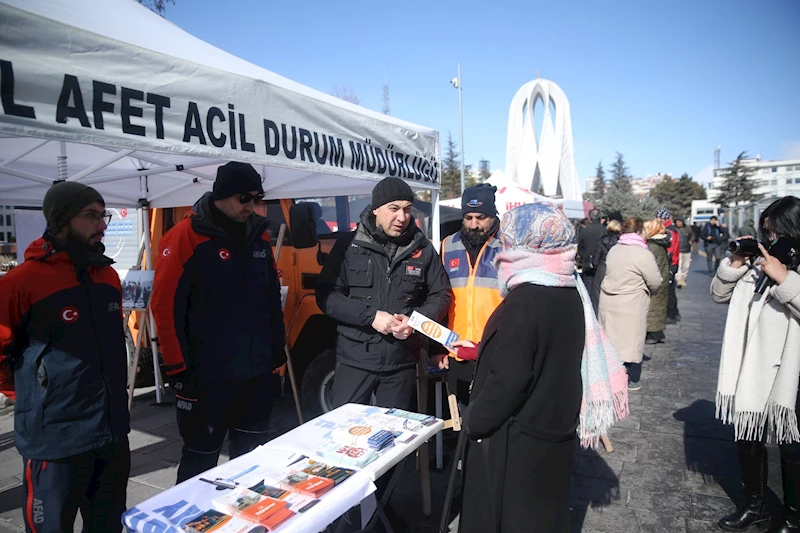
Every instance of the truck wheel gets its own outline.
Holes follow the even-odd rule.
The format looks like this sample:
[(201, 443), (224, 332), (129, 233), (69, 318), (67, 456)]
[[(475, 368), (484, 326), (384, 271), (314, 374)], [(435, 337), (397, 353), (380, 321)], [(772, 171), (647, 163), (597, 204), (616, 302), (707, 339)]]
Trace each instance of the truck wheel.
[(317, 355), (309, 364), (302, 379), (301, 392), (303, 410), (308, 419), (315, 417), (332, 410), (331, 393), (336, 362), (335, 350), (331, 348)]

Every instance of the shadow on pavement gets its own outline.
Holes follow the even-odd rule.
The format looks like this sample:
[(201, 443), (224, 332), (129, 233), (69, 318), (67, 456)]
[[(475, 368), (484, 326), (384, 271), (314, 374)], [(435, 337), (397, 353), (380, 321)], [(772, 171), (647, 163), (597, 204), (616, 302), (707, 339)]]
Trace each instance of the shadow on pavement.
[(600, 455), (594, 450), (583, 450), (579, 449), (576, 454), (572, 472), (570, 492), (570, 504), (572, 531), (577, 532), (581, 531), (589, 508), (596, 508), (609, 506), (613, 502), (620, 499), (620, 486), (619, 479), (614, 471)]
[(724, 424), (715, 417), (715, 402), (704, 399), (696, 401), (689, 406), (678, 410), (673, 415), (675, 419), (684, 423), (684, 449), (687, 470), (700, 475), (705, 484), (718, 484), (733, 502), (742, 500), (743, 494), (732, 426)]

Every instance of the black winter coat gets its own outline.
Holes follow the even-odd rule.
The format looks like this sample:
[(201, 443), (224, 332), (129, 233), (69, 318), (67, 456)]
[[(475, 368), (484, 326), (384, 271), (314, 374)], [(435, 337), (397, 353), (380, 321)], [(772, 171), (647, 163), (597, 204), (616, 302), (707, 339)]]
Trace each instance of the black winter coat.
[(606, 258), (611, 248), (616, 245), (619, 239), (619, 234), (615, 233), (606, 233), (598, 242), (592, 255), (592, 267), (595, 273), (592, 282), (592, 286), (587, 288), (590, 294), (595, 312), (596, 314), (598, 308), (601, 289), (601, 285), (606, 273)]
[(385, 247), (374, 239), (374, 215), (370, 219), (371, 208), (366, 209), (356, 231), (336, 243), (325, 264), (316, 287), (317, 303), (323, 312), (337, 321), (337, 359), (340, 363), (370, 371), (386, 371), (409, 367), (415, 365), (422, 339), (420, 334), (412, 334), (407, 340), (400, 340), (391, 335), (381, 335), (371, 325), (379, 309), (393, 314), (409, 315), (415, 310), (436, 321), (441, 321), (453, 301), (450, 283), (438, 254), (430, 242), (416, 226), (412, 217), (404, 244), (399, 244), (391, 261)]
[(581, 363), (585, 337), (582, 301), (576, 288), (547, 287), (525, 284), (513, 289), (489, 319), (480, 344), (475, 376), (465, 421), (469, 438), (466, 456), (463, 505), (460, 522), (460, 533), (509, 533), (513, 532), (570, 533), (569, 485), (582, 397)]
[(173, 376), (186, 371), (202, 383), (253, 379), (270, 372), (284, 362), (285, 334), (278, 277), (267, 230), (269, 220), (254, 214), (242, 225), (237, 227), (239, 234), (233, 237), (215, 222), (210, 192), (196, 202), (191, 214), (165, 234), (160, 243), (161, 252), (156, 268), (151, 305), (156, 323), (166, 371)]
[(592, 255), (598, 242), (606, 232), (606, 227), (599, 223), (593, 223), (580, 230), (578, 237), (578, 245), (577, 252), (582, 261), (584, 275), (592, 275), (593, 271), (591, 265), (593, 264)]

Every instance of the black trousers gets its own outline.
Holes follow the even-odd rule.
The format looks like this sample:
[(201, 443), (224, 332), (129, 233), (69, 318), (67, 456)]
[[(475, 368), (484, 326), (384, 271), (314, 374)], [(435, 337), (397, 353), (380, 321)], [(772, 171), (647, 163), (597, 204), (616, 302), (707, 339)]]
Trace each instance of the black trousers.
[(337, 362), (334, 380), (331, 393), (333, 407), (337, 408), (348, 403), (371, 404), (371, 396), (375, 393), (377, 405), (381, 407), (412, 410), (416, 381), (416, 371), (415, 367), (385, 372), (375, 372), (357, 368)]
[[(767, 481), (767, 460), (765, 443), (761, 441), (752, 441), (742, 440), (737, 442), (738, 452), (743, 481), (748, 496), (754, 494), (764, 497)], [(796, 510), (800, 508), (800, 443), (794, 442), (779, 445), (785, 504), (791, 506)], [(795, 414), (800, 418), (800, 389), (798, 393), (795, 406)]]
[(267, 442), (268, 425), (275, 393), (275, 375), (270, 373), (248, 380), (200, 384), (197, 402), (176, 402), (178, 431), (184, 442), (176, 483), (182, 482), (216, 466), (225, 437), (229, 436), (229, 452), (231, 459), (240, 456)]
[(678, 270), (678, 265), (670, 265), (670, 273), (669, 288), (667, 306), (667, 317), (675, 319), (680, 316), (678, 308), (676, 287), (677, 283), (676, 274)]
[(128, 438), (122, 441), (62, 459), (46, 460), (23, 458), (24, 465), (23, 486), (24, 493), (23, 516), (27, 532), (46, 533), (61, 533), (73, 531), (77, 511), (81, 512), (84, 533), (114, 533), (122, 531), (121, 516), (126, 509), (126, 492), (131, 462)]

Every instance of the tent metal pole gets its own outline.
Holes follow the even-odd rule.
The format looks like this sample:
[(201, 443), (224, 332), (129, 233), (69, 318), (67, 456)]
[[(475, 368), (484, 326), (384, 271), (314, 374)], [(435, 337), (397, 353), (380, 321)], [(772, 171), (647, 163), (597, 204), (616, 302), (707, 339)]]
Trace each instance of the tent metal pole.
[[(184, 172), (189, 169), (208, 165), (206, 163), (196, 163), (188, 165), (178, 165), (172, 164), (166, 167), (151, 169), (145, 169), (136, 171), (89, 178), (82, 180), (81, 183), (87, 184), (102, 183), (116, 181), (145, 176), (149, 176), (172, 172)], [(193, 178), (181, 176), (181, 179), (192, 180)]]
[[(432, 220), (432, 241), (434, 246), (438, 251), (441, 242), (440, 217), (439, 203), (440, 191), (437, 187), (436, 189), (431, 190)], [(435, 454), (437, 467), (443, 464), (443, 436), (441, 431), (435, 437)], [(441, 396), (441, 387), (437, 386), (435, 389), (436, 393), (436, 412), (435, 414), (437, 418), (443, 418)]]
[[(147, 313), (149, 321), (150, 344), (152, 355), (156, 393), (156, 404), (162, 404), (163, 386), (159, 365), (158, 345), (157, 334), (154, 318), (151, 308), (148, 303), (148, 309)], [(144, 220), (143, 220), (145, 260), (144, 262), (145, 270), (154, 270), (151, 259), (150, 224), (150, 215), (151, 211), (146, 196), (146, 177), (141, 180), (141, 192), (142, 196), (140, 200)]]
[(64, 180), (68, 179), (67, 156), (66, 141), (60, 141), (60, 154), (57, 159), (57, 167), (59, 180)]
[(48, 140), (44, 140), (35, 144), (31, 147), (13, 156), (6, 159), (0, 163), (0, 168), (6, 167), (8, 165), (14, 162), (31, 153), (51, 141)]
[[(197, 164), (184, 166), (184, 172), (209, 181), (214, 181), (215, 177), (204, 174), (200, 172), (186, 170), (198, 167), (210, 166), (223, 162), (223, 160), (208, 159), (198, 166)], [(145, 155), (140, 152), (136, 156), (137, 160), (163, 167), (171, 167), (176, 165), (159, 159)], [(100, 147), (111, 152), (115, 152), (116, 150), (104, 147)]]
[(79, 181), (83, 178), (99, 170), (108, 166), (122, 158), (132, 154), (135, 150), (128, 149), (118, 152), (113, 156), (105, 160), (101, 161), (74, 175), (66, 179), (69, 181)]
[[(25, 179), (45, 185), (51, 185), (54, 181), (53, 179), (26, 172), (8, 168), (3, 168), (2, 173)], [(5, 187), (0, 189), (0, 192), (15, 190), (19, 189), (21, 187)]]
[(171, 188), (154, 195), (148, 198), (148, 202), (152, 202), (180, 190), (186, 189), (192, 185), (199, 182), (199, 178), (193, 178), (191, 182), (181, 183)]

